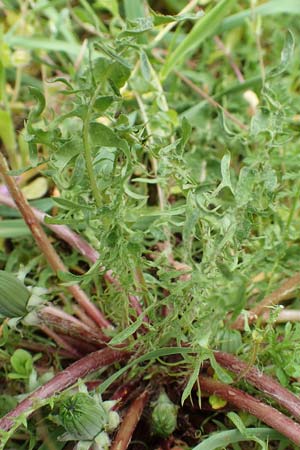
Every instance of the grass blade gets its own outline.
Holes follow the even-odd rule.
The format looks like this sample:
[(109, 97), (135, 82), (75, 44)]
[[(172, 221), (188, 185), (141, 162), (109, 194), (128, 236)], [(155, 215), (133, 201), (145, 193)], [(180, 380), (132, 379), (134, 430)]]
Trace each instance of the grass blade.
[(23, 219), (17, 219), (13, 220), (4, 220), (0, 221), (0, 238), (14, 238), (28, 236), (31, 234), (29, 229), (25, 223)]
[(167, 348), (162, 348), (147, 353), (133, 360), (128, 364), (115, 372), (108, 378), (97, 388), (99, 393), (103, 394), (108, 387), (124, 373), (132, 367), (140, 363), (161, 357), (166, 356), (178, 354), (185, 355), (185, 354), (194, 353), (195, 351), (190, 348), (176, 347), (165, 347)]
[(31, 50), (36, 50), (53, 51), (64, 52), (74, 57), (78, 56), (81, 48), (80, 45), (75, 44), (66, 42), (62, 40), (49, 39), (44, 37), (38, 37), (14, 36), (10, 36), (6, 35), (4, 38), (5, 42), (11, 47), (17, 47), (26, 49)]
[(145, 15), (145, 11), (144, 4), (143, 0), (124, 0), (124, 5), (125, 15), (127, 20), (133, 20), (140, 17), (144, 17)]
[(212, 450), (226, 447), (231, 444), (243, 441), (251, 441), (253, 435), (257, 438), (266, 439), (271, 439), (278, 440), (283, 438), (281, 434), (274, 430), (270, 428), (253, 428), (246, 431), (249, 432), (249, 436), (246, 436), (237, 430), (230, 430), (219, 432), (214, 434), (210, 437), (206, 439), (191, 450)]
[(221, 32), (243, 25), (244, 21), (251, 17), (253, 13), (257, 14), (261, 16), (273, 15), (286, 13), (287, 14), (300, 14), (300, 4), (299, 0), (272, 0), (267, 2), (252, 9), (248, 9), (224, 19), (219, 28), (217, 32)]
[(202, 18), (198, 21), (190, 32), (178, 47), (169, 55), (161, 72), (161, 78), (164, 80), (176, 65), (178, 68), (178, 63), (183, 61), (187, 54), (195, 51), (204, 40), (215, 31), (221, 22), (229, 9), (235, 2), (235, 0), (222, 0)]

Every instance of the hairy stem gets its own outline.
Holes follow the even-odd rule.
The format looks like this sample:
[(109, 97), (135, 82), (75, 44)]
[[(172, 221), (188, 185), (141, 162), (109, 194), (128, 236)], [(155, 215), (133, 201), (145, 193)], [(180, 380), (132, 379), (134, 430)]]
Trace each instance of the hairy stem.
[(248, 394), (238, 389), (210, 378), (200, 376), (199, 379), (201, 390), (209, 394), (214, 394), (222, 398), (236, 407), (253, 415), (288, 438), (297, 445), (300, 445), (300, 425), (296, 423), (292, 420), (274, 408), (265, 404)]
[(69, 354), (73, 356), (76, 359), (80, 358), (82, 355), (77, 349), (73, 347), (61, 336), (60, 336), (47, 326), (43, 324), (39, 326), (39, 327), (43, 332), (55, 342), (61, 348), (69, 352)]
[(50, 306), (46, 306), (38, 311), (37, 314), (39, 319), (48, 326), (49, 326), (58, 332), (63, 333), (69, 336), (77, 338), (90, 343), (101, 345), (103, 346), (110, 338), (106, 337), (99, 329), (91, 328), (74, 317), (57, 308)]
[(19, 405), (3, 417), (0, 420), (0, 430), (9, 431), (14, 424), (16, 418), (22, 414), (27, 417), (34, 411), (35, 402), (37, 406), (39, 401), (46, 399), (76, 383), (80, 377), (82, 378), (95, 371), (101, 368), (123, 360), (127, 359), (129, 355), (127, 351), (115, 350), (105, 348), (89, 354), (74, 363), (59, 373), (48, 382), (39, 388), (19, 403)]
[(142, 394), (133, 401), (128, 410), (124, 418), (116, 436), (109, 450), (126, 450), (128, 447), (132, 438), (133, 433), (140, 419), (141, 415), (148, 400), (149, 394), (146, 389)]
[(300, 418), (300, 399), (295, 395), (283, 387), (275, 380), (269, 376), (264, 374), (255, 367), (249, 367), (248, 364), (242, 361), (228, 353), (220, 352), (214, 352), (215, 359), (220, 365), (236, 374), (240, 375), (248, 382), (267, 395), (274, 399), (287, 410), (299, 420)]

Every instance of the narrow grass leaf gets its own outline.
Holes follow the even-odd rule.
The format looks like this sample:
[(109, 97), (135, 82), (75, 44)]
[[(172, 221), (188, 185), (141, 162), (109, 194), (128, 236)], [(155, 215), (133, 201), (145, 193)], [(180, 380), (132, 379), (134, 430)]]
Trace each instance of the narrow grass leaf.
[(109, 345), (119, 345), (135, 333), (142, 324), (144, 320), (145, 314), (146, 316), (150, 309), (154, 309), (153, 308), (154, 305), (152, 305), (144, 311), (143, 312), (137, 319), (137, 320), (110, 340)]
[(189, 348), (174, 347), (170, 348), (168, 347), (160, 348), (160, 349), (149, 352), (133, 360), (128, 364), (113, 374), (108, 378), (98, 387), (97, 391), (101, 394), (115, 381), (124, 373), (132, 367), (140, 363), (151, 360), (151, 359), (155, 359), (166, 356), (178, 354), (185, 355), (190, 353), (194, 353), (195, 351)]
[(190, 54), (196, 50), (208, 36), (212, 35), (223, 19), (230, 7), (234, 4), (236, 0), (222, 0), (202, 18), (198, 21), (190, 32), (178, 47), (169, 55), (161, 72), (161, 78), (165, 79), (172, 70), (181, 62), (185, 59), (187, 54)]
[(31, 233), (29, 229), (25, 223), (23, 219), (15, 219), (11, 220), (4, 220), (0, 221), (0, 238), (4, 238), (4, 239), (8, 238), (10, 239), (27, 236), (31, 235)]
[(7, 44), (11, 47), (23, 48), (29, 50), (38, 50), (51, 51), (64, 52), (76, 58), (80, 52), (81, 46), (76, 44), (66, 42), (62, 40), (48, 39), (45, 37), (37, 37), (15, 36), (5, 36), (4, 39)]
[(225, 19), (223, 21), (218, 29), (218, 33), (229, 30), (236, 27), (240, 26), (249, 18), (253, 17), (253, 13), (262, 16), (274, 15), (281, 14), (291, 14), (300, 15), (300, 4), (299, 0), (272, 0), (267, 2), (252, 9), (248, 9), (244, 10)]
[(200, 359), (196, 364), (194, 368), (193, 372), (188, 381), (182, 394), (181, 401), (182, 406), (189, 395), (190, 395), (193, 387), (196, 382), (199, 375), (199, 373), (202, 361)]
[(144, 1), (142, 0), (124, 0), (123, 2), (125, 13), (126, 19), (129, 20), (133, 20), (137, 18), (144, 17), (145, 15)]
[(251, 428), (247, 429), (248, 436), (243, 435), (240, 431), (236, 430), (229, 430), (215, 433), (192, 449), (193, 450), (213, 450), (226, 447), (237, 442), (250, 441), (254, 440), (248, 435), (256, 436), (254, 437), (258, 438), (272, 440), (278, 440), (282, 439), (282, 435), (276, 431), (270, 428), (265, 428)]

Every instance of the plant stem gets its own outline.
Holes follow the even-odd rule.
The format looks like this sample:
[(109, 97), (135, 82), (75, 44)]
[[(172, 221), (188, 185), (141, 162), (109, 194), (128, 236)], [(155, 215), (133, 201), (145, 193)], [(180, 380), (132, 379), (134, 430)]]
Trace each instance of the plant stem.
[[(28, 205), (37, 220), (51, 230), (58, 236), (78, 251), (90, 261), (94, 263), (100, 258), (99, 254), (86, 240), (66, 226), (64, 225), (58, 225), (46, 223), (44, 219), (51, 216), (35, 208), (33, 208)], [(8, 206), (12, 208), (17, 208), (9, 193), (4, 191), (5, 186), (0, 186), (0, 203)], [(131, 305), (139, 316), (143, 310), (137, 297), (129, 294), (129, 298)], [(112, 274), (112, 270), (107, 270), (104, 276), (105, 280), (121, 289), (120, 283), (118, 281)], [(105, 267), (101, 266), (99, 270), (104, 272)], [(107, 320), (107, 326), (111, 326)], [(144, 321), (148, 320), (145, 316)]]
[[(66, 272), (67, 270), (62, 261), (51, 244), (46, 234), (36, 218), (27, 201), (23, 194), (20, 190), (14, 178), (8, 174), (9, 169), (6, 161), (2, 153), (0, 151), (0, 172), (11, 195), (23, 218), (31, 231), (33, 238), (53, 270), (56, 273), (60, 271)], [(91, 302), (85, 293), (77, 285), (74, 285), (66, 287), (76, 300), (95, 322), (101, 327), (109, 327), (110, 323), (105, 318), (95, 305)]]
[(255, 367), (249, 367), (248, 364), (242, 361), (228, 353), (220, 352), (214, 352), (214, 355), (217, 362), (223, 367), (238, 375), (242, 375), (242, 378), (260, 390), (265, 394), (276, 400), (281, 405), (299, 420), (300, 418), (300, 399), (295, 395), (283, 387), (275, 380), (269, 376), (264, 374)]
[(232, 55), (228, 49), (226, 47), (222, 41), (218, 36), (215, 36), (214, 39), (215, 42), (219, 48), (224, 54), (227, 58), (229, 63), (233, 70), (237, 78), (240, 83), (244, 83), (245, 80), (244, 77), (239, 68), (235, 62)]
[(73, 337), (80, 339), (86, 342), (93, 343), (99, 345), (104, 346), (106, 342), (111, 339), (107, 337), (98, 329), (91, 328), (74, 317), (57, 308), (51, 306), (47, 306), (40, 309), (37, 313), (39, 319), (44, 323), (59, 332), (67, 335)]
[(82, 355), (77, 349), (73, 347), (65, 341), (63, 337), (60, 336), (47, 326), (43, 324), (38, 326), (40, 327), (39, 328), (49, 337), (61, 348), (67, 351), (76, 359), (80, 358)]
[(288, 438), (297, 445), (300, 445), (300, 425), (295, 422), (274, 408), (265, 404), (248, 394), (238, 389), (210, 378), (200, 376), (199, 379), (201, 391), (205, 392), (209, 394), (214, 394), (222, 398), (238, 408), (253, 415)]
[(133, 401), (128, 410), (124, 418), (116, 436), (109, 450), (126, 450), (129, 445), (132, 438), (133, 433), (140, 419), (141, 415), (148, 400), (149, 394), (146, 389), (142, 394)]
[[(300, 322), (300, 310), (288, 309), (284, 309), (280, 311), (279, 312), (278, 316), (276, 316), (275, 323), (295, 322)], [(268, 322), (269, 316), (269, 312), (265, 312), (262, 317), (264, 321)]]
[[(250, 322), (255, 320), (259, 316), (267, 312), (269, 308), (280, 303), (282, 301), (291, 298), (291, 294), (298, 288), (300, 287), (300, 274), (298, 271), (295, 275), (289, 278), (278, 288), (268, 295), (253, 308), (249, 312), (249, 316)], [(235, 329), (243, 329), (244, 325), (244, 316), (239, 316), (234, 323), (231, 324), (231, 327)]]
[(124, 351), (116, 350), (105, 348), (89, 354), (74, 363), (59, 373), (53, 378), (35, 391), (18, 404), (19, 405), (3, 417), (0, 420), (0, 430), (7, 431), (13, 427), (16, 418), (23, 414), (25, 419), (33, 412), (39, 401), (46, 399), (76, 383), (80, 377), (82, 378), (95, 371), (101, 368), (126, 359), (129, 357), (129, 353)]
[(100, 208), (101, 206), (101, 198), (99, 190), (98, 190), (96, 177), (93, 169), (92, 154), (89, 138), (89, 128), (93, 107), (98, 95), (101, 88), (101, 84), (99, 84), (96, 89), (90, 101), (83, 123), (82, 136), (83, 138), (84, 154), (88, 176), (90, 181), (91, 188), (97, 207)]

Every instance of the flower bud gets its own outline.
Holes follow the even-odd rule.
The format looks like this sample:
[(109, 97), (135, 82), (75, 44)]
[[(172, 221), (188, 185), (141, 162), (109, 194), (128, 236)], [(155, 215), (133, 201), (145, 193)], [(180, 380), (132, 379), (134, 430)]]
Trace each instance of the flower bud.
[(84, 393), (78, 393), (69, 397), (63, 401), (60, 407), (60, 412), (59, 414), (61, 423), (69, 435), (69, 440), (93, 440), (100, 432), (104, 430), (108, 418), (107, 413), (102, 405), (89, 395)]
[(178, 408), (171, 401), (165, 392), (162, 392), (159, 396), (158, 400), (155, 404), (151, 417), (152, 421), (152, 430), (154, 434), (163, 437), (168, 437), (176, 429), (177, 423), (177, 412)]

